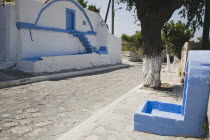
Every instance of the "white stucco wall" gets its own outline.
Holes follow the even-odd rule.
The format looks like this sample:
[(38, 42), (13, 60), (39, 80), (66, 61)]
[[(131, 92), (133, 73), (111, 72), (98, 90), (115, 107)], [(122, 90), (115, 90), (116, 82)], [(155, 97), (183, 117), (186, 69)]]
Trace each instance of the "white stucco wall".
[[(43, 72), (53, 72), (62, 70), (77, 69), (90, 68), (88, 67), (98, 66), (121, 63), (121, 39), (118, 38), (110, 34), (107, 26), (99, 14), (91, 11), (85, 10), (91, 22), (96, 35), (86, 35), (92, 46), (95, 47), (100, 48), (100, 46), (107, 46), (108, 50), (108, 54), (99, 55), (95, 53), (91, 54), (75, 55), (70, 54), (77, 54), (86, 52), (85, 48), (77, 37), (73, 37), (73, 35), (68, 33), (31, 29), (31, 30), (22, 28), (18, 30), (18, 61), (18, 68), (26, 72), (42, 73)], [(75, 6), (72, 2), (66, 1), (59, 1), (51, 5), (43, 11), (37, 24), (37, 26), (62, 29), (65, 30), (66, 28), (66, 8), (68, 8), (76, 11), (76, 30), (84, 32), (91, 31), (89, 24), (86, 18), (79, 8)], [(17, 22), (21, 22), (34, 24), (42, 8), (47, 5), (34, 0), (16, 0), (16, 12)], [(26, 61), (21, 59), (30, 58), (34, 57), (42, 57), (43, 60), (35, 62)], [(83, 25), (83, 20), (86, 21), (86, 25)], [(30, 30), (32, 35), (30, 37)]]
[(15, 5), (13, 4), (6, 4), (5, 8), (0, 7), (0, 61), (14, 63), (15, 63), (17, 59), (18, 43), (17, 45), (18, 39), (18, 31), (16, 27), (16, 12)]
[[(49, 31), (31, 30), (33, 42), (31, 39), (29, 29), (20, 29), (21, 43), (21, 47), (20, 58), (42, 57), (47, 56), (62, 55), (69, 54), (82, 53), (86, 52), (84, 47), (78, 38), (74, 37), (70, 34), (66, 33), (61, 33)], [(40, 26), (57, 28), (62, 29), (66, 29), (66, 8), (72, 9), (76, 11), (76, 29), (80, 31), (90, 31), (90, 27), (85, 17), (81, 11), (72, 3), (67, 1), (61, 1), (53, 4), (46, 8), (40, 18), (37, 25)], [(19, 19), (18, 20), (19, 22), (34, 23), (35, 22), (40, 11), (46, 4), (41, 3), (36, 1), (28, 0), (17, 0), (18, 14)], [(91, 38), (90, 42), (96, 45), (95, 42), (96, 38), (92, 37)], [(83, 20), (85, 20), (87, 24), (83, 26)]]
[(56, 56), (70, 54), (81, 53), (86, 52), (84, 47), (81, 43), (78, 38), (76, 38), (69, 34), (65, 33), (41, 31), (37, 30), (31, 30), (32, 34), (33, 42), (31, 39), (29, 34), (30, 34), (29, 30), (25, 29), (21, 29), (21, 31), (20, 31), (22, 39), (21, 40), (21, 56), (22, 60), (24, 58), (40, 57), (49, 56)]
[(69, 70), (76, 69), (76, 70), (94, 67), (101, 66), (109, 65), (118, 64), (122, 63), (121, 54), (121, 39), (116, 37), (112, 34), (108, 34), (108, 39), (109, 41), (107, 45), (108, 45), (108, 49), (109, 53), (100, 55), (95, 53), (91, 54), (75, 55), (53, 56), (55, 57), (42, 57), (42, 60), (40, 61), (33, 62), (22, 60), (18, 62), (19, 69), (26, 72), (33, 73), (55, 72), (63, 70)]
[(121, 54), (122, 54), (121, 52), (122, 48), (121, 50), (122, 43), (121, 39), (111, 34), (108, 34), (108, 45), (107, 45), (109, 50), (109, 54), (111, 59), (111, 63), (114, 64), (122, 63), (122, 58)]
[(0, 8), (0, 62), (4, 61), (5, 59), (5, 29), (6, 31), (5, 22), (6, 24), (5, 17), (5, 10), (1, 5)]

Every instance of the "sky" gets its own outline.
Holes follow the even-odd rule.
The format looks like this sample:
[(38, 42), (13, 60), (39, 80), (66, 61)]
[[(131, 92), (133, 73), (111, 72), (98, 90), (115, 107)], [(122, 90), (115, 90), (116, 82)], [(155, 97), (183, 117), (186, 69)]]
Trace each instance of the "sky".
[[(117, 9), (120, 7), (122, 7), (122, 9), (116, 10), (115, 15), (115, 35), (119, 37), (121, 37), (122, 34), (133, 35), (136, 31), (140, 31), (141, 29), (140, 25), (139, 24), (140, 22), (135, 23), (136, 19), (135, 20), (136, 13), (135, 15), (134, 11), (126, 11), (126, 4), (120, 3), (122, 4), (115, 4), (115, 9)], [(88, 1), (88, 4), (91, 4), (95, 5), (101, 9), (100, 14), (104, 20), (105, 18), (106, 12), (108, 5), (108, 1), (110, 0), (85, 0)], [(176, 22), (179, 20), (186, 23), (186, 19), (180, 17), (182, 16), (178, 14), (181, 8), (177, 10), (176, 10), (172, 16), (170, 20), (174, 20)], [(192, 40), (197, 41), (197, 37), (201, 37), (202, 35), (202, 30), (204, 29), (200, 28), (202, 29), (197, 30), (195, 34), (193, 39), (190, 40)], [(111, 33), (111, 6), (110, 8), (109, 14), (107, 22)]]

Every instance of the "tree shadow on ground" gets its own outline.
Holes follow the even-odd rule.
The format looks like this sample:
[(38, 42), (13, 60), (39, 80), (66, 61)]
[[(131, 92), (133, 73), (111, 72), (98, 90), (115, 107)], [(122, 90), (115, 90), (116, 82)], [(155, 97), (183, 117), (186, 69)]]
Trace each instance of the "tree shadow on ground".
[(178, 99), (182, 99), (183, 95), (183, 85), (181, 84), (177, 85), (173, 85), (173, 92), (162, 92), (167, 96), (168, 96)]
[(163, 93), (165, 96), (166, 97), (170, 96), (171, 97), (175, 98), (176, 99), (182, 99), (183, 93), (183, 85), (181, 84), (171, 85), (167, 83), (163, 83), (160, 88), (152, 88), (144, 87), (141, 89), (146, 90), (151, 90), (159, 93)]

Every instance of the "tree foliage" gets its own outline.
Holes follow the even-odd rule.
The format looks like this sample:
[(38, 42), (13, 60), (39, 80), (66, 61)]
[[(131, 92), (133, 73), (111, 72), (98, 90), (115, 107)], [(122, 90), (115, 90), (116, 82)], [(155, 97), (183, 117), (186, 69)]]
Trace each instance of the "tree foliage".
[(141, 27), (142, 31), (141, 31), (143, 43), (142, 49), (144, 56), (152, 57), (159, 56), (160, 56), (162, 51), (161, 38), (161, 29), (164, 23), (168, 21), (176, 9), (180, 8), (184, 1), (185, 0), (118, 0), (118, 2), (126, 3), (127, 5), (127, 10), (130, 10), (134, 8), (137, 14), (137, 16), (141, 23)]
[[(202, 42), (202, 38), (200, 37), (197, 38), (198, 42)], [(208, 40), (210, 43), (210, 38)]]
[(100, 13), (100, 8), (98, 8), (94, 5), (89, 5), (88, 8), (88, 10), (95, 12)]
[(77, 0), (78, 3), (84, 8), (88, 7), (87, 6), (87, 3), (89, 2), (82, 0)]
[(134, 8), (137, 14), (137, 18), (140, 20), (141, 24), (142, 46), (143, 62), (144, 60), (143, 67), (143, 76), (144, 80), (143, 85), (147, 87), (157, 88), (160, 87), (161, 83), (160, 77), (161, 65), (162, 42), (161, 39), (161, 30), (165, 22), (167, 22), (171, 17), (175, 10), (180, 8), (185, 0), (117, 0), (120, 2), (127, 3), (127, 10), (132, 10), (130, 9)]
[[(83, 0), (77, 0), (77, 1), (83, 8), (87, 8), (89, 10), (94, 12), (100, 13), (100, 8), (97, 8), (95, 5), (92, 4), (91, 5), (88, 5), (88, 2)], [(87, 7), (88, 7), (88, 8)]]
[(205, 11), (205, 0), (185, 0), (184, 5), (183, 3), (183, 8), (180, 12), (179, 14), (183, 15), (182, 16), (182, 17), (187, 18), (187, 24), (190, 28), (191, 26), (192, 31), (195, 32), (197, 28), (198, 29), (201, 29), (199, 28), (203, 26), (203, 20), (202, 16), (203, 18)]
[(169, 44), (170, 42), (170, 52), (175, 54), (176, 56), (180, 57), (182, 49), (183, 46), (185, 42), (189, 41), (194, 35), (193, 33), (186, 24), (179, 21), (176, 23), (172, 20), (169, 22), (164, 24), (164, 25), (162, 29), (162, 36), (163, 42), (167, 43), (167, 40)]
[(140, 51), (142, 47), (142, 40), (141, 31), (135, 31), (137, 32), (133, 35), (131, 36), (125, 35), (127, 34), (122, 34), (121, 38), (123, 42), (127, 42), (130, 46), (131, 47), (127, 49), (133, 51)]

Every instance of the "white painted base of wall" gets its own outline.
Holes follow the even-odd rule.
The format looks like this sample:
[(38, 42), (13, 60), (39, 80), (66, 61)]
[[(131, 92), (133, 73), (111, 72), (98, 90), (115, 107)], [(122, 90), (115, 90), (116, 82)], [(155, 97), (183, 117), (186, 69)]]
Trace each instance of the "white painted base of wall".
[(42, 60), (34, 62), (23, 60), (18, 61), (18, 63), (17, 65), (19, 70), (29, 73), (39, 73), (56, 72), (64, 70), (71, 70), (75, 69), (76, 70), (94, 67), (107, 65), (116, 64), (122, 63), (121, 57), (118, 58), (120, 59), (116, 59), (116, 57), (114, 57), (115, 59), (108, 54), (104, 55), (105, 54), (100, 55), (95, 53), (91, 54), (73, 55), (56, 56), (52, 57), (42, 57)]

